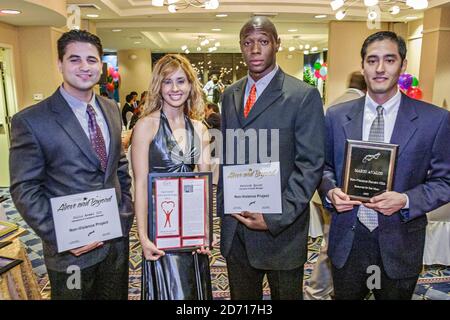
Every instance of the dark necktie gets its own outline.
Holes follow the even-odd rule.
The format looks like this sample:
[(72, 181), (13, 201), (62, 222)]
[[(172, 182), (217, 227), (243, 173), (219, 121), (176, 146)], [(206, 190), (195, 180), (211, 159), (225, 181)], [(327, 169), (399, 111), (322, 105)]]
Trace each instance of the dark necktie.
[[(380, 142), (384, 142), (384, 123), (383, 110), (384, 110), (382, 106), (377, 106), (377, 116), (373, 122), (370, 129), (369, 136), (369, 141)], [(359, 221), (364, 225), (371, 231), (378, 227), (378, 216), (377, 212), (371, 209), (365, 207), (361, 205), (357, 214)]]
[(107, 166), (107, 155), (105, 141), (100, 128), (96, 120), (96, 115), (94, 110), (92, 106), (88, 103), (86, 111), (89, 117), (88, 122), (89, 136), (92, 147), (100, 160), (102, 169), (105, 171)]

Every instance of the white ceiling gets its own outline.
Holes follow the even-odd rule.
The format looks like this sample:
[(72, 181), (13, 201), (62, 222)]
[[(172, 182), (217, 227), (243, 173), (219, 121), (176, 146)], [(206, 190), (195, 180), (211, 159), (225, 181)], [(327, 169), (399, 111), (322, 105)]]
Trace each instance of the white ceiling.
[[(150, 0), (67, 0), (67, 4), (92, 4), (98, 7), (86, 8), (81, 9), (83, 19), (88, 19), (96, 23), (97, 33), (101, 38), (105, 48), (113, 50), (143, 48), (149, 48), (155, 52), (170, 52), (181, 51), (181, 46), (186, 44), (191, 52), (197, 52), (199, 35), (219, 41), (221, 45), (216, 52), (239, 52), (238, 41), (239, 31), (244, 22), (254, 14), (262, 13), (270, 15), (278, 30), (284, 48), (302, 43), (322, 48), (327, 46), (328, 34), (328, 21), (335, 20), (334, 13), (330, 6), (330, 0), (316, 0), (312, 1), (298, 0), (259, 1), (255, 0), (220, 0), (220, 7), (215, 10), (198, 9), (191, 7), (175, 13), (169, 13), (166, 7), (161, 8), (153, 7)], [(30, 0), (0, 0), (0, 9), (7, 5), (11, 8), (15, 7), (23, 11), (24, 15), (9, 17), (0, 16), (0, 21), (16, 25), (30, 25), (30, 21), (39, 20), (41, 24), (50, 21), (36, 11), (30, 12)], [(400, 14), (394, 17), (387, 13), (387, 9), (395, 3), (406, 2), (402, 0), (379, 0), (383, 10), (382, 21), (404, 21), (407, 16), (413, 15), (418, 18), (422, 17), (422, 12), (413, 10), (402, 10)], [(347, 0), (346, 4), (351, 4), (347, 11), (346, 21), (366, 21), (367, 12), (362, 0)], [(450, 1), (436, 0), (429, 0), (430, 7), (450, 3)], [(327, 18), (321, 19), (313, 18), (318, 14), (326, 14)], [(215, 16), (221, 12), (229, 15), (223, 19)], [(98, 14), (99, 18), (87, 18), (86, 14)], [(213, 28), (220, 28), (222, 31), (212, 31)], [(121, 32), (113, 32), (112, 29), (121, 29)], [(294, 32), (287, 31), (291, 29), (298, 29)]]

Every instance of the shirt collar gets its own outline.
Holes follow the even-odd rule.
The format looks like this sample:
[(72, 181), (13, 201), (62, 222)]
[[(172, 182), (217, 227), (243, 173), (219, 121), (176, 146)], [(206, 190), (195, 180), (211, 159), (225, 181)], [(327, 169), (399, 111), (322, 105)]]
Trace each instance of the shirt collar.
[[(400, 90), (397, 89), (397, 90), (396, 94), (383, 104), (382, 105), (384, 112), (385, 115), (395, 111), (399, 107), (401, 100), (401, 95)], [(376, 109), (379, 104), (372, 99), (369, 94), (366, 94), (366, 99), (365, 103), (366, 107), (370, 109), (371, 111), (376, 113)]]
[(68, 103), (71, 108), (80, 110), (81, 108), (85, 112), (89, 103), (92, 107), (93, 105), (94, 111), (96, 108), (96, 98), (95, 94), (92, 94), (91, 100), (87, 103), (78, 99), (75, 97), (71, 95), (65, 90), (63, 85), (61, 85), (59, 89), (60, 92), (63, 97)]
[(260, 86), (264, 87), (268, 85), (268, 83), (272, 80), (279, 68), (277, 64), (276, 64), (275, 68), (270, 72), (266, 75), (257, 81), (253, 81), (255, 80), (248, 74), (248, 83), (247, 85), (250, 89), (253, 84), (256, 84), (257, 87)]

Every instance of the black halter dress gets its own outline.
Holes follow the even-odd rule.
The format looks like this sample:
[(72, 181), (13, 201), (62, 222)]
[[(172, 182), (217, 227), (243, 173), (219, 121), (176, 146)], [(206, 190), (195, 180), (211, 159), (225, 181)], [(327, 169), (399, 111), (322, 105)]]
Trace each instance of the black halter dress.
[[(142, 268), (142, 298), (146, 300), (197, 300), (212, 299), (212, 293), (209, 260), (208, 255), (194, 254), (190, 252), (179, 252), (175, 253), (167, 252), (164, 256), (154, 262), (143, 259)], [(178, 172), (192, 172), (200, 155), (194, 140), (198, 137), (189, 118), (185, 115), (185, 126), (187, 135), (186, 151), (180, 148), (173, 135), (165, 114), (161, 111), (159, 128), (149, 148), (149, 172), (169, 173)]]

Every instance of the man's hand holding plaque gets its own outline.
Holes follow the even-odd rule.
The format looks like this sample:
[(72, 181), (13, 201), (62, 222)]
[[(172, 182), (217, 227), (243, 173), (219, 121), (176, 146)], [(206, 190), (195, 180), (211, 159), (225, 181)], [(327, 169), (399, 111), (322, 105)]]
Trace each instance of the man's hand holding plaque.
[(338, 212), (343, 212), (352, 210), (355, 205), (362, 205), (361, 201), (355, 200), (351, 200), (350, 197), (339, 188), (335, 188), (330, 190), (329, 191), (327, 195), (327, 196), (330, 201)]
[(234, 217), (240, 222), (250, 229), (263, 231), (264, 230), (268, 230), (268, 228), (263, 216), (263, 214), (259, 213), (244, 211), (239, 214), (233, 214), (233, 218)]
[(368, 208), (375, 210), (385, 215), (389, 216), (403, 208), (404, 208), (407, 202), (407, 195), (392, 191), (388, 191), (376, 196), (371, 198), (369, 202), (364, 204)]

